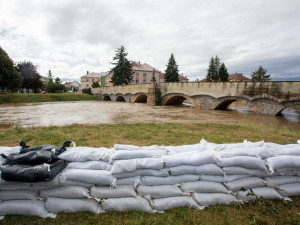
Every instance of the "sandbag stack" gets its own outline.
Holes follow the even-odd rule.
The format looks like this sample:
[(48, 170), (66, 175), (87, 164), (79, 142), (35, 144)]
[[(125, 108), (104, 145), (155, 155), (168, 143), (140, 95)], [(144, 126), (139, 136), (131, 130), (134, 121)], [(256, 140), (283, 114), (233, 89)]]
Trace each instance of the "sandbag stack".
[[(288, 196), (300, 196), (300, 143), (294, 144), (280, 145), (272, 143), (243, 141), (243, 143), (229, 144), (214, 144), (202, 140), (199, 144), (178, 146), (150, 146), (116, 145), (112, 148), (69, 147), (58, 156), (59, 160), (69, 162), (64, 170), (49, 181), (20, 183), (3, 181), (0, 186), (0, 215), (15, 214), (44, 216), (52, 216), (56, 213), (65, 212), (90, 211), (96, 213), (115, 211), (126, 211), (137, 210), (149, 212), (162, 211), (177, 207), (186, 207), (198, 209), (217, 204), (232, 204), (242, 201), (250, 201), (258, 198), (269, 199), (285, 199), (289, 200)], [(20, 201), (21, 206), (26, 201), (38, 209), (33, 213), (18, 209), (17, 202), (13, 201)], [(7, 152), (7, 148), (1, 148)]]

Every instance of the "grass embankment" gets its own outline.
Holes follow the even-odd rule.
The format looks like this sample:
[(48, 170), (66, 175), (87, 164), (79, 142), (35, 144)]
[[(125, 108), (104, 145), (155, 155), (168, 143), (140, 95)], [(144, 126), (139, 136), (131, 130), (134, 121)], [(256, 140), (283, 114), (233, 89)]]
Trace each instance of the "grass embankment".
[[(286, 129), (275, 130), (271, 127), (254, 124), (240, 125), (196, 124), (179, 124), (175, 123), (157, 124), (129, 124), (107, 125), (75, 125), (60, 127), (30, 128), (17, 128), (0, 129), (0, 146), (16, 146), (20, 140), (24, 140), (30, 146), (42, 144), (53, 144), (58, 145), (67, 140), (75, 141), (78, 146), (112, 147), (115, 143), (141, 145), (150, 145), (154, 144), (163, 145), (177, 145), (198, 143), (203, 138), (211, 142), (219, 143), (242, 142), (244, 138), (253, 141), (258, 141), (262, 140), (280, 143), (289, 143), (297, 141), (300, 136), (300, 131), (290, 131)], [(294, 197), (293, 202), (275, 201), (265, 201), (253, 202), (241, 205), (226, 206), (222, 205), (208, 207), (201, 211), (183, 208), (169, 210), (162, 214), (154, 214), (142, 212), (110, 213), (105, 213), (98, 215), (86, 212), (71, 214), (59, 214), (56, 219), (43, 219), (35, 217), (23, 216), (6, 216), (2, 222), (4, 224), (300, 224), (300, 197)]]
[(96, 100), (98, 99), (94, 96), (90, 95), (81, 93), (49, 93), (45, 94), (25, 93), (10, 93), (6, 94), (0, 94), (0, 104), (7, 103), (30, 103), (45, 102), (66, 101), (83, 101), (92, 100)]

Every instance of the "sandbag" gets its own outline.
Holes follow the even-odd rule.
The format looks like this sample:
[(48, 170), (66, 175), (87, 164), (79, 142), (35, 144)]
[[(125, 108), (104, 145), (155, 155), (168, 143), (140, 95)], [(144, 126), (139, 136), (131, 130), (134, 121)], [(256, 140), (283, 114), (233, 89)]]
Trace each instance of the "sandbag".
[(32, 151), (38, 151), (42, 150), (47, 151), (54, 151), (56, 155), (58, 155), (65, 151), (67, 146), (68, 147), (69, 147), (71, 143), (70, 141), (67, 141), (63, 143), (60, 147), (53, 145), (40, 145), (31, 147), (27, 146), (25, 142), (23, 141), (21, 141), (20, 144), (21, 148), (20, 153), (24, 153)]
[(36, 190), (45, 189), (58, 187), (63, 185), (63, 181), (61, 181), (60, 177), (61, 173), (58, 174), (52, 179), (48, 181), (44, 181), (32, 183), (33, 190), (34, 189)]
[(286, 155), (279, 155), (279, 156), (267, 158), (266, 161), (267, 164), (270, 170), (271, 171), (275, 171), (276, 169), (283, 168), (287, 168), (291, 167), (296, 168), (300, 168), (300, 156), (290, 155), (292, 156)]
[(173, 167), (181, 165), (192, 165), (196, 166), (211, 163), (215, 163), (215, 162), (211, 156), (210, 157), (211, 151), (205, 151), (203, 152), (190, 152), (177, 154), (169, 155), (165, 155), (161, 156), (162, 159), (165, 163), (166, 167)]
[(176, 196), (174, 197), (163, 198), (157, 199), (152, 199), (154, 200), (150, 201), (151, 205), (155, 210), (162, 211), (175, 208), (182, 207), (192, 208), (200, 210), (201, 210), (205, 207), (200, 207), (191, 196)]
[(103, 170), (96, 170), (78, 169), (66, 169), (62, 172), (61, 179), (64, 180), (64, 179), (69, 180), (83, 182), (94, 184), (103, 185), (110, 185), (113, 183), (114, 179), (114, 177), (110, 175), (108, 175), (108, 172)]
[(136, 197), (136, 193), (134, 188), (132, 186), (126, 185), (120, 185), (114, 188), (106, 187), (94, 186), (90, 189), (90, 193), (92, 197), (100, 199), (115, 198), (132, 197)]
[(137, 159), (121, 160), (117, 160), (113, 162), (113, 165), (111, 169), (111, 174), (113, 174), (124, 173), (133, 172), (140, 169), (148, 169), (159, 170), (163, 168), (164, 166), (164, 164), (160, 158), (139, 158)]
[[(272, 177), (266, 177), (265, 180), (269, 183), (275, 186), (276, 186), (292, 183), (300, 183), (300, 177), (298, 176), (276, 176)], [(300, 185), (299, 188), (300, 190)]]
[(290, 168), (280, 168), (276, 169), (276, 173), (275, 171), (274, 174), (277, 173), (279, 174), (277, 175), (291, 176), (295, 176), (299, 175), (300, 169), (300, 168), (288, 167)]
[(68, 164), (66, 168), (73, 169), (82, 169), (99, 170), (105, 170), (109, 171), (111, 168), (111, 164), (105, 161), (85, 161), (83, 162), (72, 162), (68, 163)]
[(0, 191), (4, 191), (17, 190), (31, 190), (33, 189), (31, 184), (23, 183), (14, 183), (16, 182), (11, 183), (7, 182), (8, 183), (1, 184), (0, 187)]
[(274, 155), (278, 156), (279, 155), (291, 155), (300, 156), (300, 146), (298, 143), (296, 146), (292, 147), (288, 147), (282, 146), (282, 148), (275, 149), (271, 149), (273, 150)]
[(46, 198), (50, 197), (65, 198), (77, 199), (84, 198), (90, 198), (89, 192), (87, 188), (79, 186), (63, 186), (61, 187), (53, 188), (40, 190), (40, 196)]
[(104, 161), (109, 162), (110, 157), (113, 153), (113, 149), (104, 148), (100, 148), (82, 147), (68, 147), (66, 151), (59, 155), (59, 158), (67, 161), (74, 162), (94, 161), (100, 161), (100, 160)]
[[(135, 186), (135, 187), (141, 183), (140, 176), (138, 176), (136, 177), (120, 178), (118, 178), (115, 185), (128, 185)], [(112, 186), (114, 186), (113, 184)]]
[(1, 176), (3, 180), (10, 181), (30, 182), (45, 181), (50, 180), (56, 176), (59, 173), (66, 167), (66, 162), (62, 160), (59, 160), (52, 164), (45, 164), (33, 166), (23, 165), (6, 166), (2, 166), (1, 171)]
[(0, 147), (0, 154), (4, 154), (7, 155), (11, 154), (15, 154), (19, 153), (22, 147), (20, 146), (11, 147), (7, 147), (3, 146), (4, 147)]
[(37, 200), (37, 198), (38, 196), (36, 192), (31, 190), (11, 190), (7, 191), (0, 191), (0, 200)]
[(64, 212), (67, 213), (73, 213), (82, 211), (86, 211), (90, 212), (97, 213), (97, 214), (103, 212), (103, 211), (100, 206), (100, 205), (96, 200), (92, 199), (72, 199), (60, 198), (48, 197), (45, 204), (46, 209), (50, 212), (56, 213), (60, 213)]
[(221, 183), (228, 182), (240, 179), (246, 177), (250, 177), (247, 175), (230, 175), (222, 176), (206, 175), (200, 175), (200, 181), (207, 181)]
[(141, 146), (129, 145), (115, 144), (114, 147), (115, 150), (135, 150), (133, 151), (140, 150), (164, 150), (166, 149), (162, 146), (153, 145), (151, 146)]
[(56, 215), (52, 213), (49, 213), (45, 208), (44, 202), (42, 201), (22, 200), (13, 200), (9, 201), (6, 201), (0, 202), (0, 214), (1, 216), (10, 215), (25, 215), (36, 216), (44, 218), (48, 217), (53, 218), (57, 217), (56, 216)]
[(190, 192), (207, 193), (229, 193), (229, 191), (221, 184), (216, 182), (202, 181), (197, 181), (195, 182), (191, 182), (183, 183), (180, 187), (180, 189), (184, 192)]
[(203, 164), (205, 165), (195, 166), (185, 165), (181, 165), (173, 167), (170, 167), (169, 170), (171, 175), (176, 175), (193, 174), (197, 174), (202, 175), (200, 174), (211, 175), (224, 175), (222, 168), (215, 164)]
[(213, 205), (222, 204), (229, 205), (239, 201), (231, 194), (221, 193), (195, 193), (193, 196), (193, 197), (200, 206), (209, 206)]
[(110, 160), (111, 162), (114, 160), (130, 159), (141, 158), (157, 158), (163, 155), (167, 155), (168, 151), (166, 150), (141, 150), (129, 151), (123, 150), (125, 151), (117, 151), (111, 156)]
[(186, 174), (186, 175), (173, 176), (165, 177), (144, 176), (141, 177), (141, 181), (142, 185), (154, 186), (161, 185), (165, 185), (178, 184), (186, 182), (198, 181), (199, 179), (199, 175), (190, 174)]
[(284, 184), (276, 187), (276, 189), (281, 195), (285, 197), (292, 196), (300, 196), (300, 182), (296, 183)]
[(165, 169), (155, 170), (147, 169), (143, 169), (137, 170), (133, 172), (125, 173), (114, 174), (114, 177), (119, 178), (133, 177), (140, 176), (150, 176), (165, 177), (169, 176), (169, 174), (168, 170), (164, 168)]
[(31, 151), (20, 154), (11, 154), (7, 156), (3, 154), (1, 154), (2, 157), (6, 159), (6, 163), (10, 165), (26, 164), (29, 165), (36, 165), (44, 163), (52, 163), (58, 160), (58, 158), (54, 151), (50, 151), (41, 150), (37, 151)]
[(179, 196), (183, 196), (183, 192), (180, 190), (178, 186), (172, 185), (168, 185), (150, 186), (145, 186), (141, 185), (137, 187), (137, 191), (140, 196), (145, 196), (150, 195), (151, 199), (163, 198), (170, 197)]
[(170, 151), (176, 152), (177, 153), (181, 152), (196, 151), (203, 151), (207, 150), (206, 144), (202, 143), (198, 143), (200, 144), (189, 145), (173, 146), (171, 146), (169, 147)]
[(241, 167), (234, 166), (236, 167), (223, 167), (223, 172), (224, 170), (225, 174), (232, 175), (244, 175), (255, 176), (262, 177), (273, 176), (277, 174), (278, 173), (270, 173), (266, 171), (254, 169), (250, 169)]
[(239, 148), (227, 149), (220, 151), (220, 154), (222, 158), (228, 158), (236, 156), (247, 156), (254, 157), (267, 158), (273, 156), (275, 156), (274, 155), (272, 150), (264, 146), (263, 147), (249, 148)]
[(285, 145), (270, 142), (266, 142), (263, 144), (267, 147), (273, 149), (271, 150), (277, 149), (275, 150), (279, 150), (283, 148), (291, 148), (295, 147), (299, 145), (298, 143), (287, 144), (283, 144)]
[(224, 184), (228, 190), (235, 191), (237, 191), (243, 188), (246, 189), (254, 188), (259, 187), (265, 186), (269, 183), (267, 182), (262, 179), (258, 177), (245, 177), (247, 178), (242, 178), (237, 180), (225, 183)]
[(248, 189), (244, 191), (238, 191), (237, 194), (238, 199), (244, 201), (252, 201), (257, 199), (258, 198), (279, 200), (283, 198), (281, 195), (272, 188), (270, 187), (258, 187), (256, 188), (252, 188), (253, 193)]
[(123, 198), (111, 198), (103, 200), (101, 204), (103, 210), (108, 211), (118, 211), (122, 212), (131, 211), (136, 211), (153, 212), (153, 210), (150, 205), (149, 203), (145, 198), (141, 197), (134, 198), (132, 197), (127, 197)]

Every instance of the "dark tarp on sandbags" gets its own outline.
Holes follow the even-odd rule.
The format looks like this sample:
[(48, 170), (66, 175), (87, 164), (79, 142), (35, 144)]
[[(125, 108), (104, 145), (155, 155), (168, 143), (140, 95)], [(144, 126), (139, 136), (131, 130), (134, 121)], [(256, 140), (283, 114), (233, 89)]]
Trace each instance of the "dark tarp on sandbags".
[(8, 181), (30, 182), (34, 182), (51, 180), (54, 177), (59, 173), (66, 167), (67, 163), (68, 162), (61, 160), (59, 160), (52, 164), (43, 164), (34, 166), (22, 165), (16, 165), (12, 166), (8, 165), (2, 166), (1, 171), (1, 176), (3, 180)]
[(66, 149), (66, 147), (70, 147), (71, 142), (69, 141), (64, 142), (59, 148), (59, 146), (51, 145), (40, 145), (31, 147), (27, 146), (25, 142), (21, 140), (20, 145), (23, 148), (20, 151), (20, 153), (23, 153), (31, 151), (43, 150), (50, 151), (54, 150), (56, 155), (58, 155), (65, 151)]

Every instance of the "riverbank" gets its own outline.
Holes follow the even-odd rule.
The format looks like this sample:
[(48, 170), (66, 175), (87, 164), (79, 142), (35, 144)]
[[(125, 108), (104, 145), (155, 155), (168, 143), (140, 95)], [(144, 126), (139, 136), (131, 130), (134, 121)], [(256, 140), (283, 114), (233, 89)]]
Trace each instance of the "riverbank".
[[(54, 126), (50, 127), (23, 128), (19, 127), (11, 128), (0, 128), (0, 146), (16, 146), (20, 140), (24, 140), (30, 146), (42, 144), (53, 144), (58, 145), (67, 140), (74, 141), (79, 146), (104, 147), (111, 147), (115, 144), (151, 145), (155, 144), (162, 145), (173, 145), (194, 144), (199, 142), (203, 138), (210, 142), (219, 143), (228, 143), (241, 142), (245, 139), (252, 141), (259, 141), (263, 140), (282, 144), (295, 142), (300, 139), (300, 131), (291, 131), (283, 127), (279, 130), (275, 130), (272, 126), (253, 123), (237, 124), (227, 124), (171, 123), (138, 123), (136, 124), (74, 125), (59, 127)], [(4, 224), (118, 224), (250, 224), (299, 224), (300, 217), (299, 213), (300, 209), (300, 197), (293, 197), (293, 202), (277, 201), (259, 201), (243, 204), (238, 204), (230, 206), (223, 205), (208, 207), (201, 211), (183, 208), (169, 210), (162, 214), (158, 213), (154, 214), (142, 212), (110, 213), (105, 213), (97, 215), (91, 213), (59, 214), (56, 219), (43, 219), (35, 217), (23, 216), (6, 216), (2, 222)]]
[(0, 94), (0, 104), (9, 103), (27, 103), (46, 102), (67, 101), (84, 101), (97, 100), (97, 98), (91, 95), (80, 93), (49, 93), (45, 94), (35, 93), (8, 93), (6, 94)]

